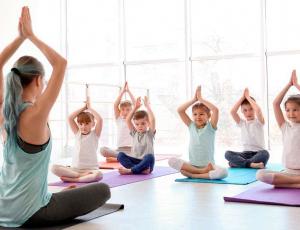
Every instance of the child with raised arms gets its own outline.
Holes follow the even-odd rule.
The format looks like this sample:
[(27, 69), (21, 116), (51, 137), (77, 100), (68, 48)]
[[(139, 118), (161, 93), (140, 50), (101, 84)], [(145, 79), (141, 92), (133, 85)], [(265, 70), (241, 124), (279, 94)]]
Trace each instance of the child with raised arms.
[[(107, 162), (117, 162), (117, 156), (119, 152), (129, 153), (131, 152), (132, 142), (132, 136), (130, 135), (130, 131), (126, 122), (126, 119), (127, 115), (131, 112), (132, 108), (132, 107), (135, 103), (135, 98), (130, 90), (127, 82), (125, 82), (125, 84), (120, 93), (116, 99), (114, 103), (114, 112), (117, 128), (117, 149), (113, 149), (106, 147), (102, 147), (100, 150), (101, 155), (105, 157), (106, 157)], [(123, 100), (122, 102), (122, 98), (127, 92), (128, 96), (129, 94), (130, 100)]]
[(119, 152), (118, 156), (118, 160), (122, 166), (119, 170), (120, 174), (148, 174), (152, 172), (154, 167), (155, 160), (154, 155), (154, 137), (156, 132), (155, 123), (155, 119), (154, 115), (150, 106), (149, 99), (145, 96), (144, 100), (144, 104), (147, 110), (137, 110), (142, 106), (140, 97), (137, 99), (133, 109), (126, 118), (126, 121), (131, 135), (133, 139), (132, 148), (130, 153)]
[[(227, 170), (214, 164), (215, 142), (215, 135), (217, 128), (219, 113), (218, 108), (210, 102), (203, 98), (201, 92), (201, 88), (200, 85), (197, 89), (193, 98), (182, 105), (177, 109), (180, 117), (184, 123), (189, 129), (190, 138), (189, 149), (189, 163), (177, 158), (171, 158), (169, 161), (169, 165), (173, 168), (178, 170), (185, 176), (192, 178), (213, 179), (224, 179), (227, 175)], [(192, 105), (192, 119), (187, 115), (186, 110)]]
[(70, 167), (59, 165), (52, 165), (52, 172), (66, 182), (93, 182), (98, 181), (102, 179), (102, 174), (98, 168), (97, 151), (99, 138), (100, 138), (102, 127), (103, 122), (101, 117), (91, 106), (89, 96), (85, 106), (79, 109), (72, 113), (69, 117), (69, 123), (72, 130), (75, 136), (75, 151), (72, 158), (72, 167)]
[[(241, 98), (237, 102), (231, 110), (231, 114), (238, 127), (241, 129), (241, 141), (243, 145), (243, 152), (226, 151), (225, 157), (229, 162), (230, 167), (249, 168), (258, 168), (260, 169), (265, 168), (269, 158), (269, 152), (265, 149), (264, 132), (264, 126), (265, 122), (263, 114), (260, 107), (256, 102), (253, 97), (250, 96), (248, 87), (246, 88)], [(239, 116), (238, 111), (239, 107), (245, 119), (243, 119)]]
[(282, 110), (280, 106), (282, 102), (284, 97), (290, 88), (293, 86), (300, 90), (300, 86), (298, 82), (295, 69), (293, 71), (290, 80), (286, 86), (282, 90), (274, 100), (273, 105), (275, 115), (277, 123), (281, 130), (282, 134), (283, 145), (283, 149), (282, 162), (285, 168), (284, 172), (276, 172), (268, 170), (263, 169), (258, 171), (256, 176), (258, 180), (266, 183), (271, 184), (277, 187), (283, 187), (300, 188), (300, 94), (292, 95), (288, 97), (284, 104), (285, 113), (286, 117), (284, 117)]

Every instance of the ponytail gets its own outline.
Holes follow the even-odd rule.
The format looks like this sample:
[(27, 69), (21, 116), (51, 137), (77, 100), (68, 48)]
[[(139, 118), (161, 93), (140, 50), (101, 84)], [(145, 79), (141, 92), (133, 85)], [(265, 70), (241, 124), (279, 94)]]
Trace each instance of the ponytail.
[(29, 56), (24, 56), (19, 58), (7, 76), (6, 81), (6, 85), (4, 105), (4, 112), (3, 110), (4, 118), (4, 127), (7, 134), (7, 137), (5, 145), (8, 145), (7, 148), (14, 148), (14, 141), (17, 137), (17, 128), (19, 116), (22, 111), (25, 107), (22, 99), (23, 89), (29, 85), (35, 78), (40, 76), (44, 78), (44, 69), (42, 65), (38, 60), (33, 57)]
[(20, 109), (22, 102), (22, 96), (23, 88), (21, 83), (20, 74), (19, 70), (17, 68), (13, 68), (9, 74), (7, 75), (6, 86), (5, 96), (4, 107), (4, 120), (5, 118), (4, 126), (7, 133), (7, 137), (10, 139), (11, 138), (15, 138), (16, 136), (16, 129), (18, 117), (20, 113)]

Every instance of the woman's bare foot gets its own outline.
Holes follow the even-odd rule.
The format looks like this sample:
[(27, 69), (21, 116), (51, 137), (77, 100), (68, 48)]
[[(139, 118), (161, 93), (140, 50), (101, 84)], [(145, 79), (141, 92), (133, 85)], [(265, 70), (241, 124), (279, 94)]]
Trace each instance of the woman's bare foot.
[(131, 169), (127, 169), (127, 168), (122, 167), (118, 169), (120, 174), (123, 175), (127, 175), (132, 174), (132, 173)]
[(142, 174), (150, 174), (151, 172), (149, 167), (148, 169), (147, 169), (143, 171), (142, 170)]
[(262, 169), (265, 168), (264, 163), (262, 162), (258, 162), (260, 163), (251, 163), (250, 166), (252, 168), (258, 169)]
[(74, 183), (74, 185), (71, 185), (62, 190), (63, 191), (65, 191), (76, 188), (77, 187)]

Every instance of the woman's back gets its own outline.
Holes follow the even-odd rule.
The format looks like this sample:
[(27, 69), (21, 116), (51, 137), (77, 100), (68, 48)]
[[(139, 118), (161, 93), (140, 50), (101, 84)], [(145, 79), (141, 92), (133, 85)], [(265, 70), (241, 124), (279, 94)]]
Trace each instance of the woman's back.
[[(15, 138), (11, 138), (4, 144), (4, 162), (1, 169), (0, 178), (0, 207), (10, 207), (6, 209), (2, 208), (0, 210), (0, 225), (10, 227), (16, 227), (21, 225), (39, 209), (47, 204), (51, 197), (51, 193), (48, 192), (47, 180), (48, 174), (48, 167), (52, 145), (51, 138), (49, 140), (46, 144), (43, 150), (36, 153), (29, 153), (20, 148), (18, 136), (13, 137)], [(26, 107), (31, 106), (28, 103)]]

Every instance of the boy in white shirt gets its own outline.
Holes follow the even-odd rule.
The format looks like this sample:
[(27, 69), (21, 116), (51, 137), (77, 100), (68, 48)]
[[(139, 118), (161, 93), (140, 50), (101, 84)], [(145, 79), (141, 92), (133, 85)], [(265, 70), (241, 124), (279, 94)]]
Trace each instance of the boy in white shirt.
[[(241, 139), (243, 146), (243, 152), (226, 151), (225, 157), (229, 162), (230, 167), (248, 168), (258, 168), (260, 169), (265, 168), (269, 158), (269, 154), (267, 150), (265, 150), (264, 131), (264, 118), (262, 112), (260, 108), (252, 97), (250, 96), (248, 88), (246, 88), (242, 96), (232, 109), (231, 114), (236, 123), (241, 129)], [(241, 119), (238, 113), (238, 108), (241, 108), (241, 111), (246, 119)]]
[[(130, 131), (127, 125), (126, 120), (127, 115), (131, 112), (132, 108), (132, 105), (134, 105), (136, 100), (135, 99), (128, 86), (128, 82), (125, 82), (125, 84), (114, 104), (114, 112), (116, 121), (117, 129), (117, 149), (113, 149), (106, 147), (102, 147), (100, 150), (101, 155), (105, 157), (107, 162), (117, 162), (117, 156), (119, 152), (129, 153), (131, 152), (132, 142), (132, 136), (130, 135)], [(128, 100), (122, 101), (121, 100), (123, 96), (126, 92), (127, 92), (130, 97), (131, 101)]]

